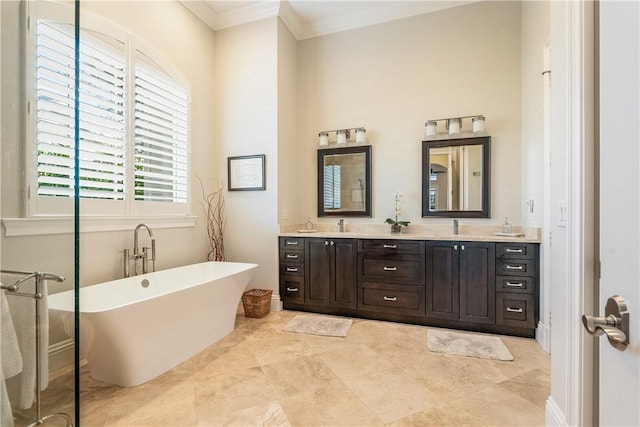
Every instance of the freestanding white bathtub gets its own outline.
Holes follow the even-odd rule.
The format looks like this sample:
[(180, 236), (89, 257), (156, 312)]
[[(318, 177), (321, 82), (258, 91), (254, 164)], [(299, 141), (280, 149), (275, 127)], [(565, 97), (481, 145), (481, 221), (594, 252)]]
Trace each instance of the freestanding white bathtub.
[[(243, 292), (257, 265), (253, 264), (225, 262), (205, 262), (98, 284), (80, 288), (80, 339), (82, 351), (86, 356), (91, 376), (95, 379), (120, 386), (131, 387), (147, 382), (183, 362), (230, 333), (234, 329), (236, 312)], [(49, 309), (73, 312), (73, 290), (49, 296)]]

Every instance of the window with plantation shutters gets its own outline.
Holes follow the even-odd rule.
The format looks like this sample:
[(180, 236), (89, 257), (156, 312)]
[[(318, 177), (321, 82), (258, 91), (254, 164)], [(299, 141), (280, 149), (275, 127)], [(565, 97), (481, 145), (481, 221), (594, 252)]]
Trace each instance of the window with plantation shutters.
[(341, 165), (324, 165), (324, 205), (325, 209), (341, 209)]
[(135, 200), (183, 202), (187, 202), (188, 136), (188, 120), (187, 113), (188, 97), (186, 91), (175, 85), (171, 78), (152, 68), (139, 66), (135, 72)]
[[(119, 27), (113, 31), (102, 21), (92, 20), (101, 23), (98, 28), (82, 27), (80, 33), (79, 139), (79, 194), (88, 213), (113, 215), (174, 214), (188, 213), (189, 157), (189, 92), (177, 77), (160, 64), (164, 63), (159, 54)], [(35, 28), (35, 74), (33, 123), (36, 157), (34, 182), (36, 201), (30, 206), (32, 215), (70, 212), (56, 207), (73, 198), (75, 192), (74, 91), (75, 43), (74, 26), (39, 16)]]

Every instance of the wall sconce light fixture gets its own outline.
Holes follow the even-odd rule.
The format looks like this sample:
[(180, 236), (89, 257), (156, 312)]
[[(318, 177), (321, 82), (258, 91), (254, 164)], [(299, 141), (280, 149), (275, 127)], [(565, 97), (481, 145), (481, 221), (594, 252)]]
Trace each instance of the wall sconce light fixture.
[[(485, 135), (485, 116), (481, 115), (474, 115), (472, 116), (464, 116), (453, 118), (431, 119), (425, 123), (425, 139), (432, 139), (456, 137), (463, 136), (471, 132), (475, 135)], [(438, 134), (438, 122), (443, 121), (445, 124), (446, 133)], [(471, 119), (471, 128), (465, 132), (464, 125), (465, 119)]]
[(341, 145), (345, 145), (351, 141), (351, 136), (355, 134), (355, 144), (362, 144), (367, 142), (366, 133), (366, 129), (363, 127), (356, 127), (358, 128), (353, 128), (333, 130), (323, 131), (318, 134), (319, 140), (319, 146), (324, 147), (328, 146), (330, 142), (330, 134), (334, 132), (336, 136), (335, 140), (336, 144)]

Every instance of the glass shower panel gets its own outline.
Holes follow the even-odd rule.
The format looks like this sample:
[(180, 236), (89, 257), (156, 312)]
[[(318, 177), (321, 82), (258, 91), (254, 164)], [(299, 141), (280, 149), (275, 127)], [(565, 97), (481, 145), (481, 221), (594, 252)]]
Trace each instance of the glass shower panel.
[(77, 360), (76, 301), (69, 301), (70, 311), (61, 311), (58, 304), (53, 304), (55, 294), (76, 288), (77, 259), (75, 246), (77, 215), (74, 180), (75, 118), (75, 64), (76, 56), (75, 27), (76, 5), (72, 2), (35, 1), (0, 1), (0, 214), (2, 225), (0, 232), (0, 261), (2, 289), (0, 296), (1, 361), (0, 378), (0, 423), (1, 427), (38, 425), (59, 426), (77, 425), (79, 368)]

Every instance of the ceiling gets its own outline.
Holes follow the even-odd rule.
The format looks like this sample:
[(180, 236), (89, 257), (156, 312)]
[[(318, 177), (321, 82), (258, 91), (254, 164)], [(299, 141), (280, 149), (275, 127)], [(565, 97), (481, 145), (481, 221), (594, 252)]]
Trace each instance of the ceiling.
[(477, 0), (365, 0), (268, 0), (254, 1), (232, 0), (179, 0), (191, 11), (214, 30), (219, 30), (275, 16), (279, 16), (295, 37), (300, 40), (404, 18), (470, 3)]

